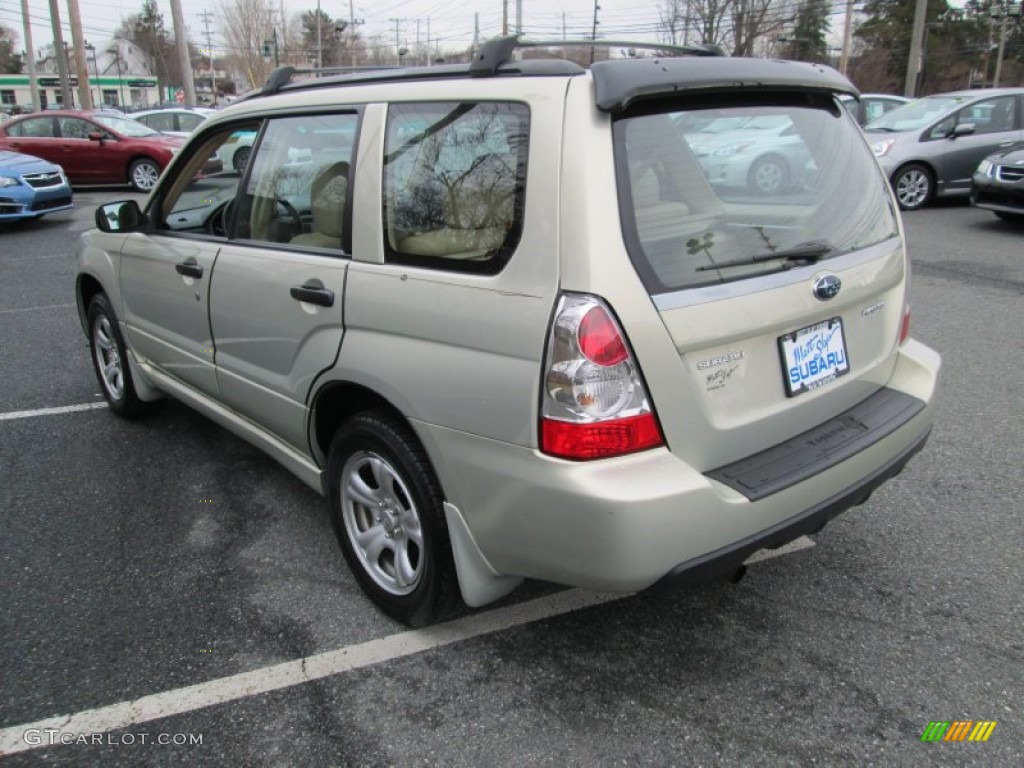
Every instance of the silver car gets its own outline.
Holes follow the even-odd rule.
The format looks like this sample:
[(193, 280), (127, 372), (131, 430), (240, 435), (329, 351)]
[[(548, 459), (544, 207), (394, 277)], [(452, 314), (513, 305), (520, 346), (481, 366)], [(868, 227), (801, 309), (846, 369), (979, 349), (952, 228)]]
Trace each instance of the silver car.
[(900, 207), (905, 210), (916, 210), (937, 196), (969, 196), (973, 173), (983, 158), (992, 153), (1024, 145), (1024, 87), (953, 92), (925, 97), (887, 113), (866, 125), (864, 130), (873, 151), (891, 183)]
[[(370, 72), (290, 82), (290, 68), (275, 72), (261, 92), (209, 117), (183, 148), (142, 207), (133, 201), (105, 203), (79, 248), (76, 298), (98, 380), (114, 414), (144, 416), (163, 396), (177, 398), (266, 452), (325, 497), (341, 552), (359, 586), (390, 616), (417, 626), (499, 599), (526, 577), (619, 593), (741, 572), (752, 553), (816, 531), (901, 471), (930, 435), (940, 358), (910, 336), (909, 262), (894, 199), (857, 126), (836, 100), (854, 87), (836, 72), (817, 65), (713, 56), (599, 61), (588, 70), (564, 59), (513, 59), (514, 37), (488, 42), (471, 64)], [(748, 190), (714, 183), (679, 128), (709, 115), (741, 123), (754, 118), (787, 124), (808, 162), (785, 189)], [(196, 175), (206, 158), (243, 129), (257, 137), (243, 172)]]

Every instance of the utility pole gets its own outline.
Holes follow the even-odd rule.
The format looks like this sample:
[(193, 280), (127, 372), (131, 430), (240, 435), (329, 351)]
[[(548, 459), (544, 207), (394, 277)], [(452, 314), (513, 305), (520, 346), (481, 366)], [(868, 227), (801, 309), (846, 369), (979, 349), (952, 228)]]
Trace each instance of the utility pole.
[(927, 0), (916, 0), (915, 13), (912, 27), (910, 53), (907, 65), (904, 90), (904, 96), (911, 98), (915, 97), (918, 77), (922, 67), (922, 40), (927, 9)]
[(185, 97), (185, 105), (195, 106), (197, 102), (196, 98), (193, 74), (188, 45), (188, 34), (186, 29), (180, 0), (170, 0), (177, 53), (178, 64), (182, 79)]
[(846, 76), (848, 69), (850, 51), (852, 40), (853, 0), (847, 0), (844, 27), (843, 41), (839, 69), (840, 73)]
[(995, 72), (993, 80), (993, 87), (999, 87), (1006, 39), (1006, 17), (1012, 15), (1016, 16), (1020, 14), (1020, 10), (1014, 8), (1014, 4), (1004, 3), (1000, 13), (1000, 35)]
[(522, 30), (522, 17), (523, 11), (522, 4), (522, 0), (516, 0), (516, 27), (515, 32), (516, 36), (521, 37), (523, 33)]
[(34, 112), (40, 111), (41, 107), (38, 82), (35, 65), (35, 55), (31, 31), (31, 24), (29, 14), (28, 0), (21, 0), (22, 13), (26, 47), (26, 62), (29, 76), (31, 97)]
[(321, 29), (322, 25), (321, 18), (321, 13), (320, 0), (317, 0), (316, 16), (317, 30), (317, 50), (316, 67), (318, 70), (322, 68), (322, 36)]
[(205, 32), (207, 48), (207, 54), (209, 58), (211, 78), (211, 88), (213, 101), (213, 105), (217, 107), (218, 101), (216, 79), (216, 69), (214, 60), (210, 27), (210, 19), (212, 14), (208, 11), (205, 11), (199, 15), (203, 20), (205, 27)]
[[(595, 0), (594, 7), (592, 34), (591, 40), (596, 40), (596, 30), (599, 23), (598, 18), (598, 12), (600, 9), (599, 3)], [(595, 50), (594, 46), (591, 46), (590, 51), (590, 64), (593, 64), (595, 56)]]
[(503, 0), (502, 7), (502, 35), (503, 37), (508, 35), (508, 0)]
[(83, 36), (81, 16), (77, 0), (68, 0), (69, 19), (72, 37), (72, 45), (74, 53), (74, 64), (78, 85), (79, 104), (81, 109), (89, 110), (93, 109), (92, 94), (90, 86), (84, 38)]
[(66, 109), (73, 107), (73, 99), (69, 81), (66, 51), (61, 24), (58, 0), (49, 0), (53, 38), (54, 52), (57, 63), (61, 94), (61, 106)]
[(349, 28), (350, 32), (350, 56), (351, 54), (350, 63), (353, 68), (355, 68), (357, 62), (356, 55), (356, 21), (354, 15), (354, 0), (349, 0), (350, 18), (350, 24)]
[[(473, 50), (474, 55), (478, 51), (479, 47), (479, 37), (480, 33), (479, 22), (479, 12), (474, 12), (474, 27)], [(28, 0), (23, 0), (24, 2)]]

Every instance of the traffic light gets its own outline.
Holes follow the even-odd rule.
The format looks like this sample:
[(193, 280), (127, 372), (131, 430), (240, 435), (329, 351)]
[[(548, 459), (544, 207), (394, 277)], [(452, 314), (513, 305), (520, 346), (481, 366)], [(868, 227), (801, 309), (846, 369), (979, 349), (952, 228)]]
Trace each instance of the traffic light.
[(265, 40), (262, 46), (262, 54), (263, 58), (269, 59), (271, 56), (271, 41)]

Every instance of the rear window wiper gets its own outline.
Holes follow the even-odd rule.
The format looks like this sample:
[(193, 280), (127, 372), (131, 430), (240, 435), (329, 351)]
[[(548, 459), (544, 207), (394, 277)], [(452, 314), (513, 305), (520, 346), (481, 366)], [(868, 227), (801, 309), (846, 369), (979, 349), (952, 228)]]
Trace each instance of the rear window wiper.
[(698, 266), (695, 271), (707, 271), (740, 266), (747, 266), (760, 263), (774, 261), (782, 261), (788, 263), (782, 268), (789, 268), (789, 265), (806, 265), (813, 264), (833, 250), (832, 244), (821, 241), (813, 241), (801, 244), (790, 249), (755, 255), (750, 257), (714, 264)]

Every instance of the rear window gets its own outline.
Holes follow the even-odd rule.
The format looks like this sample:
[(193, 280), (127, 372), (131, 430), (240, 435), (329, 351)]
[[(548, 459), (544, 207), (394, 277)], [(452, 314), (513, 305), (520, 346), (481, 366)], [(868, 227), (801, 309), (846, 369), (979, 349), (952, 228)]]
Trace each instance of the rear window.
[(783, 271), (883, 242), (898, 235), (897, 221), (884, 179), (853, 120), (829, 98), (810, 104), (807, 98), (759, 99), (757, 103), (690, 101), (686, 109), (648, 111), (618, 119), (614, 130), (623, 230), (635, 266), (651, 294), (731, 281)]

